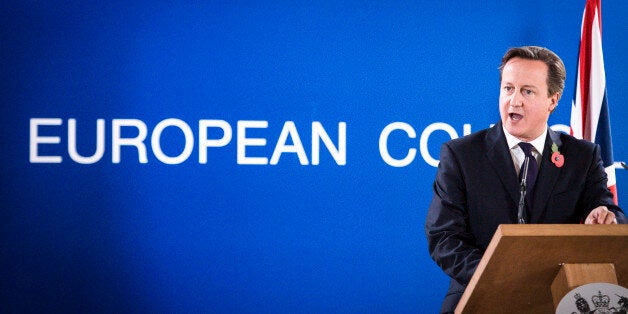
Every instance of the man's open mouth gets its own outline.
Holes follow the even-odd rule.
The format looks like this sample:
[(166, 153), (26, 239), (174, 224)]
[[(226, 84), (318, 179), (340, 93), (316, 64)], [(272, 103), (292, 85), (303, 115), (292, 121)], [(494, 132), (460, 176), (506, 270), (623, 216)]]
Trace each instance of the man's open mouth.
[(523, 117), (523, 115), (515, 113), (509, 113), (509, 117), (513, 120), (517, 121), (522, 119)]

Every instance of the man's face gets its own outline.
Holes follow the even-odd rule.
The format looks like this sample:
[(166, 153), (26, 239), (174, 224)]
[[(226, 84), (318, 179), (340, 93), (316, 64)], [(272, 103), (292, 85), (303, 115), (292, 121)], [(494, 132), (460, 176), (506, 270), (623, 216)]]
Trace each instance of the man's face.
[(544, 62), (537, 60), (531, 60), (515, 57), (507, 62), (503, 69), (500, 90), (499, 104), (501, 120), (506, 130), (515, 137), (523, 141), (530, 141), (540, 136), (544, 130), (551, 112), (556, 107), (558, 100), (558, 94), (548, 96), (547, 80), (548, 76), (548, 67)]

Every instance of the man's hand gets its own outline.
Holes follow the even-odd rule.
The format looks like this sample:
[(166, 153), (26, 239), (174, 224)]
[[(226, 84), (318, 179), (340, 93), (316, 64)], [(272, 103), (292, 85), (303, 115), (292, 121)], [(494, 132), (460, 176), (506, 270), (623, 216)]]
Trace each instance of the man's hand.
[(599, 206), (591, 211), (585, 220), (585, 224), (618, 224), (614, 213), (605, 206)]

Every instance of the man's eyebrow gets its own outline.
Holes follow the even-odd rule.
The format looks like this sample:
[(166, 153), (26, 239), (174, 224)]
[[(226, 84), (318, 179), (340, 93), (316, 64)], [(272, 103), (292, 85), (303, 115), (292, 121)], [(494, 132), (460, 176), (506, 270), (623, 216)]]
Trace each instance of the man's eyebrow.
[(535, 85), (524, 85), (520, 88), (536, 89), (537, 89), (539, 88)]

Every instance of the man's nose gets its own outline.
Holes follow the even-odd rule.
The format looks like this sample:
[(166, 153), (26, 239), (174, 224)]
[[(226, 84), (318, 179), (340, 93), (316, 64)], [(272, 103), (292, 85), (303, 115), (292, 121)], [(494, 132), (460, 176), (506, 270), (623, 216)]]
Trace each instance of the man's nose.
[(510, 105), (514, 107), (519, 107), (523, 105), (523, 100), (521, 95), (517, 92), (516, 92), (512, 94), (510, 100)]

